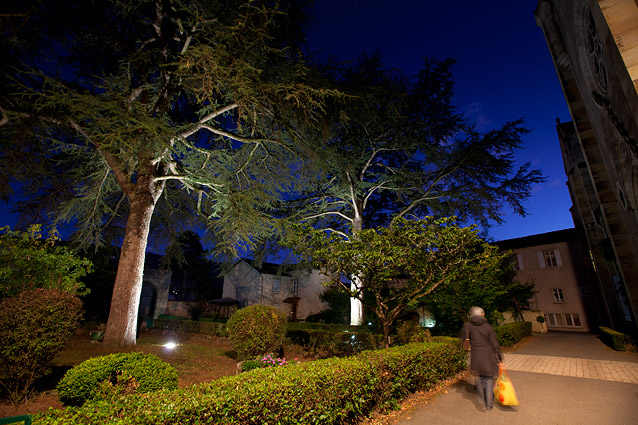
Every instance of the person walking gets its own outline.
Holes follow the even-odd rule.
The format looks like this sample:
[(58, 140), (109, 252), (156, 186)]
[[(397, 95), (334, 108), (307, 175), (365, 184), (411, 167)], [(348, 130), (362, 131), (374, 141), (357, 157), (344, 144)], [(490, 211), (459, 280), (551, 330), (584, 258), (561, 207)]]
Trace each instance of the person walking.
[(485, 318), (485, 313), (483, 309), (474, 305), (469, 311), (469, 322), (465, 322), (460, 338), (465, 339), (469, 338), (471, 348), (470, 357), (470, 369), (476, 376), (476, 388), (479, 405), (484, 410), (492, 410), (494, 399), (494, 376), (498, 375), (499, 367), (503, 362), (503, 355), (494, 330), (489, 324)]

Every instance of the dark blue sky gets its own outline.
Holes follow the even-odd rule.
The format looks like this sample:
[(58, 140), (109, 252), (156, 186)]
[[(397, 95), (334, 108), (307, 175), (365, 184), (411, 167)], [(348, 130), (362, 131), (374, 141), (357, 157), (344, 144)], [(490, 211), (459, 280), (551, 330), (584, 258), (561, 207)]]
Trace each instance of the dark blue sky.
[(445, 1), (417, 0), (317, 0), (314, 10), (316, 19), (308, 34), (309, 49), (324, 56), (331, 54), (339, 60), (355, 59), (362, 51), (382, 51), (387, 67), (398, 68), (411, 75), (419, 71), (424, 55), (442, 59), (451, 57), (457, 60), (454, 70), (456, 85), (455, 106), (483, 130), (502, 126), (505, 122), (524, 117), (526, 127), (534, 131), (524, 138), (526, 148), (518, 153), (517, 157), (521, 164), (528, 161), (536, 168), (541, 168), (548, 181), (536, 186), (525, 205), (529, 215), (523, 219), (507, 211), (506, 223), (489, 231), (495, 241), (573, 227), (569, 209), (571, 205), (555, 125), (557, 117), (563, 122), (571, 120), (542, 31), (536, 24), (534, 14), (537, 0), (455, 0)]

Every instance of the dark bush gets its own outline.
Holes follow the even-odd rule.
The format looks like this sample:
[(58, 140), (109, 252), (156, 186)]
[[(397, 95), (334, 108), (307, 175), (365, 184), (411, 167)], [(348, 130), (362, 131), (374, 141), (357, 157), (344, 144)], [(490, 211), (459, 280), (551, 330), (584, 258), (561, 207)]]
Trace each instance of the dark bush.
[(610, 328), (601, 326), (599, 329), (601, 336), (601, 340), (607, 345), (617, 351), (623, 351), (632, 345), (632, 340), (630, 336), (616, 331)]
[(245, 425), (260, 424), (319, 424), (323, 425), (356, 423), (375, 408), (392, 406), (400, 398), (413, 391), (432, 387), (439, 381), (454, 375), (466, 366), (465, 353), (456, 339), (446, 338), (437, 343), (415, 344), (371, 352), (348, 358), (333, 358), (272, 369), (259, 369), (207, 383), (187, 387), (174, 391), (165, 391), (119, 398), (111, 403), (88, 403), (80, 408), (51, 411), (35, 417), (35, 422), (42, 425), (100, 423), (175, 424), (190, 423), (239, 424)]
[(78, 325), (82, 310), (82, 303), (74, 294), (52, 289), (38, 289), (31, 291), (24, 291), (13, 297), (7, 298), (0, 303), (0, 386), (4, 395), (11, 403), (18, 404), (32, 393), (34, 382), (49, 372), (49, 367), (54, 358), (63, 348)]
[(193, 321), (182, 318), (161, 318), (161, 314), (159, 318), (154, 320), (153, 327), (160, 329), (190, 333), (195, 333), (214, 336), (227, 337), (227, 330), (226, 323), (217, 321), (207, 321), (203, 320), (199, 321)]
[(366, 350), (376, 349), (382, 346), (383, 337), (379, 334), (374, 334), (367, 332), (361, 332), (345, 330), (351, 328), (347, 326), (323, 325), (314, 325), (314, 327), (302, 328), (298, 327), (287, 332), (286, 337), (291, 343), (303, 346), (316, 355), (327, 357), (337, 355), (350, 355)]
[(189, 319), (184, 317), (171, 315), (165, 314), (160, 314), (157, 318), (156, 320), (160, 319), (165, 320), (184, 321)]
[(344, 323), (343, 316), (343, 312), (337, 310), (331, 309), (326, 309), (311, 315), (306, 316), (306, 321), (310, 323), (340, 324)]
[(287, 329), (290, 330), (330, 330), (336, 332), (344, 331), (347, 332), (358, 332), (367, 331), (368, 328), (360, 326), (353, 326), (342, 324), (309, 323), (307, 322), (289, 322)]
[(397, 345), (401, 345), (419, 342), (430, 342), (432, 337), (429, 329), (420, 326), (418, 322), (417, 322), (411, 320), (405, 321), (398, 326), (395, 341)]
[(177, 389), (177, 372), (172, 366), (153, 355), (136, 352), (131, 353), (118, 353), (89, 359), (68, 371), (58, 385), (57, 389), (60, 400), (63, 404), (70, 406), (79, 406), (90, 400), (103, 399), (109, 399), (118, 394), (137, 393), (146, 393), (166, 389)]
[(518, 342), (524, 338), (532, 334), (532, 322), (514, 322), (495, 327), (495, 331), (500, 345), (505, 347), (510, 346)]
[(237, 352), (239, 360), (252, 359), (278, 350), (282, 345), (286, 332), (287, 320), (285, 314), (275, 307), (262, 305), (252, 305), (235, 312), (230, 318), (227, 323), (227, 328), (228, 336), (233, 346)]

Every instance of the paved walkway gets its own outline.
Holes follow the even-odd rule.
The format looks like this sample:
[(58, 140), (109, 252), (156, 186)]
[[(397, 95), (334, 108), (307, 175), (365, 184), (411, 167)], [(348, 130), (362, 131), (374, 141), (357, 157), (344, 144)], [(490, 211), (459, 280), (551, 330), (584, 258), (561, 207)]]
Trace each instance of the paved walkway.
[(518, 371), (549, 374), (555, 375), (597, 379), (609, 381), (624, 382), (638, 384), (638, 363), (615, 361), (596, 360), (548, 356), (517, 354), (505, 354), (505, 361), (508, 371)]
[(593, 334), (552, 333), (531, 337), (512, 353), (505, 354), (505, 363), (514, 384), (520, 404), (514, 407), (496, 405), (491, 412), (482, 412), (478, 404), (472, 377), (454, 384), (428, 402), (418, 404), (402, 413), (390, 424), (395, 425), (443, 425), (447, 424), (532, 425), (638, 425), (638, 355), (616, 352), (604, 345)]

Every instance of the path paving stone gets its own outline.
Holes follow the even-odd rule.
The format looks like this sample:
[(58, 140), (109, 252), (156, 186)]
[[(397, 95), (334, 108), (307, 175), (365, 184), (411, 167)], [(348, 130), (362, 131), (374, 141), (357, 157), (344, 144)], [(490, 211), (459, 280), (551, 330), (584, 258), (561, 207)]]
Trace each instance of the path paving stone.
[(611, 381), (633, 383), (638, 384), (638, 363), (587, 359), (582, 359), (551, 356), (531, 355), (510, 353), (505, 355), (505, 363), (509, 371), (520, 371), (565, 376), (588, 378)]

